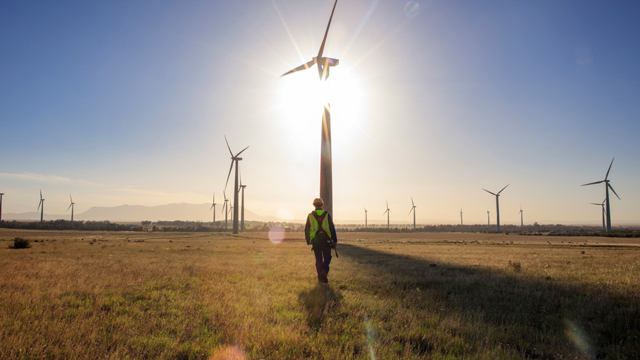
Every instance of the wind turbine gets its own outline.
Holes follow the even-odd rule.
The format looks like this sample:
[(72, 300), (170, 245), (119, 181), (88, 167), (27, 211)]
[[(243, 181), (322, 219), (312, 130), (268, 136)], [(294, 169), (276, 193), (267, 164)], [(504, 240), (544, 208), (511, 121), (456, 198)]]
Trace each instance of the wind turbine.
[(416, 214), (415, 209), (417, 206), (416, 207), (412, 198), (411, 196), (412, 206), (412, 207), (409, 213), (409, 216), (413, 210), (413, 228), (415, 231), (416, 227)]
[(499, 198), (500, 194), (505, 188), (509, 186), (509, 183), (508, 185), (501, 189), (499, 192), (495, 193), (489, 191), (483, 188), (485, 191), (495, 196), (496, 196), (496, 201), (497, 219), (497, 231), (500, 231), (500, 223), (499, 204)]
[(248, 185), (243, 185), (241, 179), (241, 174), (240, 176), (240, 187), (239, 192), (241, 189), (242, 194), (241, 199), (241, 231), (243, 232), (245, 231), (244, 220), (244, 191), (247, 186)]
[[(320, 189), (320, 197), (324, 202), (324, 209), (328, 212), (333, 215), (332, 188), (332, 158), (331, 135), (330, 107), (329, 103), (325, 103), (322, 121), (321, 140)], [(323, 53), (328, 33), (332, 19), (338, 0), (336, 0), (334, 4), (328, 24), (317, 56), (310, 61), (283, 74), (282, 77), (292, 73), (308, 69), (314, 65), (317, 66), (320, 81), (324, 82), (329, 78), (330, 72), (330, 68), (339, 65), (339, 59), (323, 57)]]
[[(238, 166), (240, 165), (237, 163), (243, 159), (238, 156), (244, 151), (250, 147), (247, 147), (238, 153), (234, 155), (231, 149), (225, 135), (225, 140), (231, 155), (231, 160), (232, 160), (230, 169), (225, 186), (225, 191), (227, 186), (229, 179), (235, 163), (235, 179), (234, 196), (234, 200), (233, 204), (238, 204), (238, 192), (239, 188), (238, 179)], [(232, 217), (233, 225), (233, 234), (238, 234), (239, 230), (238, 229), (238, 208), (236, 205), (235, 208), (232, 206), (231, 208), (235, 210)]]
[(615, 158), (615, 156), (612, 160), (605, 176), (605, 179), (600, 181), (584, 184), (582, 186), (592, 185), (594, 184), (605, 183), (606, 195), (605, 201), (606, 205), (606, 227), (607, 231), (611, 231), (611, 221), (610, 210), (609, 191), (610, 188), (616, 196), (620, 200), (618, 195), (610, 184), (610, 180), (608, 180), (608, 176), (613, 162)]
[(40, 189), (40, 201), (38, 206), (38, 210), (41, 210), (41, 220), (39, 221), (43, 222), (43, 213), (44, 203), (45, 199), (43, 198), (42, 197), (42, 193)]
[(215, 193), (213, 193), (213, 197), (212, 204), (210, 210), (210, 212), (213, 208), (213, 225), (215, 228), (215, 205), (216, 207), (215, 198)]
[(2, 198), (4, 194), (5, 193), (0, 193), (0, 221), (2, 221)]
[(74, 208), (75, 203), (72, 200), (71, 194), (70, 196), (70, 204), (68, 208), (67, 209), (68, 212), (69, 208), (71, 208), (71, 222), (73, 222)]
[(521, 216), (521, 227), (525, 226), (523, 224), (523, 211), (521, 207), (520, 206), (520, 210), (519, 212)]
[(367, 225), (367, 214), (368, 210), (367, 212), (366, 208), (364, 208), (365, 218), (365, 230), (368, 226)]
[(606, 199), (601, 203), (590, 203), (593, 205), (597, 205), (602, 207), (602, 223), (603, 231), (606, 231), (605, 218), (605, 212), (606, 214), (605, 207)]
[(228, 227), (227, 223), (228, 213), (228, 203), (229, 199), (226, 198), (226, 195), (223, 191), (224, 203), (222, 210), (225, 214), (225, 229), (229, 228)]
[(382, 215), (387, 214), (388, 222), (388, 231), (390, 228), (390, 224), (389, 220), (390, 210), (388, 207), (388, 201), (386, 202), (387, 206), (386, 211)]
[(460, 211), (461, 227), (463, 224), (463, 214), (462, 207)]
[(487, 210), (488, 220), (488, 226), (490, 226), (490, 212), (491, 211)]

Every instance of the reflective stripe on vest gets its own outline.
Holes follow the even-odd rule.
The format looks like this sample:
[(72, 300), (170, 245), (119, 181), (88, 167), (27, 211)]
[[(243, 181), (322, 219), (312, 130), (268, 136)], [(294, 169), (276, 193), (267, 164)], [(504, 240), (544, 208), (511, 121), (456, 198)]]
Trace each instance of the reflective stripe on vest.
[[(310, 239), (313, 239), (316, 235), (320, 228), (317, 219), (313, 216), (313, 212), (308, 215), (310, 224)], [(334, 238), (329, 226), (328, 217), (328, 213), (323, 220), (322, 228), (326, 233), (329, 237)], [(323, 210), (315, 210), (316, 214), (320, 217), (325, 211)]]

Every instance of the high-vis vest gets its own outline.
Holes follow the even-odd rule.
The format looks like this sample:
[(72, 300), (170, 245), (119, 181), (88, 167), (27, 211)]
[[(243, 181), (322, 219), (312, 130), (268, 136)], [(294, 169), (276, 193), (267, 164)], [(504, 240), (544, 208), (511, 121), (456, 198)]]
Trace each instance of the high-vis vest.
[[(321, 229), (323, 229), (329, 237), (333, 239), (334, 237), (331, 231), (329, 224), (328, 217), (328, 213), (325, 217), (320, 228), (320, 225), (315, 217), (312, 211), (309, 215), (310, 231), (309, 235), (311, 240), (315, 237), (317, 232)], [(314, 212), (319, 216), (326, 212), (325, 210), (315, 210)]]

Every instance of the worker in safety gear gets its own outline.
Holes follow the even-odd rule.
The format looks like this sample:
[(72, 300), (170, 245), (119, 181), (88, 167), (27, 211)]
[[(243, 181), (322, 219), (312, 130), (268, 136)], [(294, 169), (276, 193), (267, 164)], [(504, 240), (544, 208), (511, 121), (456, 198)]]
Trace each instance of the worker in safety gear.
[(312, 245), (312, 249), (315, 255), (317, 272), (318, 276), (318, 281), (324, 283), (328, 283), (327, 275), (330, 269), (329, 265), (332, 258), (331, 249), (336, 247), (337, 243), (337, 236), (334, 224), (331, 215), (326, 211), (322, 209), (324, 203), (321, 198), (316, 198), (313, 202), (315, 209), (308, 215), (305, 227), (305, 237), (308, 245)]

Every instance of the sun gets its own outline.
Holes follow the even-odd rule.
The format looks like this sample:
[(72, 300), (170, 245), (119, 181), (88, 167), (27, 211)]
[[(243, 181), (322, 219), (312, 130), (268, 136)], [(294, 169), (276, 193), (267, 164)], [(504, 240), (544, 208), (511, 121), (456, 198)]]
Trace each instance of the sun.
[(300, 157), (315, 154), (320, 150), (309, 145), (310, 141), (320, 141), (321, 122), (323, 107), (330, 103), (331, 113), (332, 139), (334, 145), (351, 147), (347, 144), (337, 144), (336, 140), (348, 138), (353, 142), (360, 132), (358, 128), (364, 125), (364, 120), (366, 112), (365, 101), (367, 94), (358, 77), (354, 71), (343, 70), (337, 67), (331, 68), (331, 77), (326, 81), (320, 82), (317, 71), (314, 67), (305, 71), (301, 71), (279, 79), (276, 94), (276, 112), (285, 140)]

